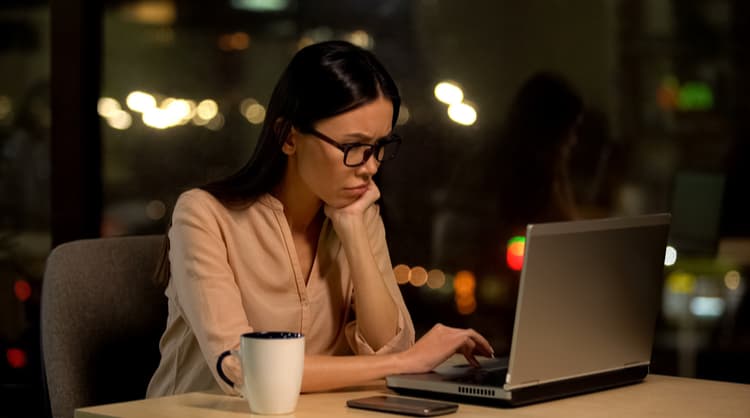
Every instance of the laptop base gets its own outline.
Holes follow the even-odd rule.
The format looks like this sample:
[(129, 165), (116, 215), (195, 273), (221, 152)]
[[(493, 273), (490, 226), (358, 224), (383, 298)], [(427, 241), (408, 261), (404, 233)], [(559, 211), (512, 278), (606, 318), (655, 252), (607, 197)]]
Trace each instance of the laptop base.
[[(388, 385), (389, 389), (403, 395), (445, 400), (463, 403), (468, 403), (496, 407), (512, 407), (519, 406), (607, 389), (641, 382), (648, 374), (650, 368), (646, 365), (640, 365), (618, 370), (533, 386), (512, 390), (510, 400), (478, 396), (472, 396), (465, 393), (448, 393), (399, 387)], [(467, 385), (467, 388), (481, 389), (485, 387)]]

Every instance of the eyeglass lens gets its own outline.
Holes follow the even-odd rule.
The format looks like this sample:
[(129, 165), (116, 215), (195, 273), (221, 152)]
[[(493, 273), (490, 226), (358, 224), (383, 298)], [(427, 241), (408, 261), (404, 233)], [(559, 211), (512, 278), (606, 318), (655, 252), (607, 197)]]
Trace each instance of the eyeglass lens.
[(388, 141), (374, 145), (374, 147), (366, 145), (360, 145), (350, 148), (345, 155), (345, 165), (358, 165), (362, 164), (368, 160), (370, 156), (374, 156), (379, 161), (385, 161), (394, 158), (398, 151), (399, 145), (397, 141)]

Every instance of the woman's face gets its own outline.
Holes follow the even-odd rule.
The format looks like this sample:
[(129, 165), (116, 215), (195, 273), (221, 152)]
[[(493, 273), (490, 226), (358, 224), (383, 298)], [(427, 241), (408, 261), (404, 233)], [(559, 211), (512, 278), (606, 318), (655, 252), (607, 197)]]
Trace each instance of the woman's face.
[[(338, 148), (311, 134), (294, 130), (293, 136), (294, 152), (290, 155), (289, 162), (297, 172), (301, 181), (307, 189), (327, 204), (334, 207), (344, 207), (358, 199), (365, 191), (372, 178), (376, 173), (380, 164), (374, 157), (370, 157), (365, 164), (355, 167), (349, 167), (344, 164), (344, 153)], [(318, 121), (313, 128), (317, 131), (340, 144), (355, 143), (373, 144), (378, 140), (390, 134), (393, 111), (392, 102), (381, 96), (375, 100), (345, 113)]]

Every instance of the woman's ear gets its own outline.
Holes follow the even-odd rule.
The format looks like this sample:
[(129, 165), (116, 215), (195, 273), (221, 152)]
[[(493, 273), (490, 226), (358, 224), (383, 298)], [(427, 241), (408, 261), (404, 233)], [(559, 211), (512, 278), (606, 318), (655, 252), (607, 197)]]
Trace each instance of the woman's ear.
[(295, 153), (296, 148), (296, 144), (297, 138), (300, 133), (293, 125), (284, 139), (282, 145), (282, 152), (289, 156)]

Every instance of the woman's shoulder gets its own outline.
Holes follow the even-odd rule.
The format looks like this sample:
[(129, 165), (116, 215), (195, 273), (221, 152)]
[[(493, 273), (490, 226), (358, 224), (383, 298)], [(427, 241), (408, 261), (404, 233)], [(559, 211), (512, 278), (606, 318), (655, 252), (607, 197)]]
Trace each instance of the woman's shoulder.
[(175, 208), (186, 209), (197, 209), (202, 207), (207, 208), (212, 207), (223, 206), (211, 193), (199, 188), (192, 188), (180, 194), (176, 203)]
[(282, 209), (279, 202), (268, 195), (264, 194), (254, 199), (250, 199), (246, 202), (238, 202), (235, 204), (223, 202), (211, 193), (203, 189), (197, 188), (193, 188), (184, 192), (179, 196), (175, 205), (175, 213), (181, 213), (210, 214), (216, 217), (227, 218), (245, 217), (252, 213), (263, 213)]

